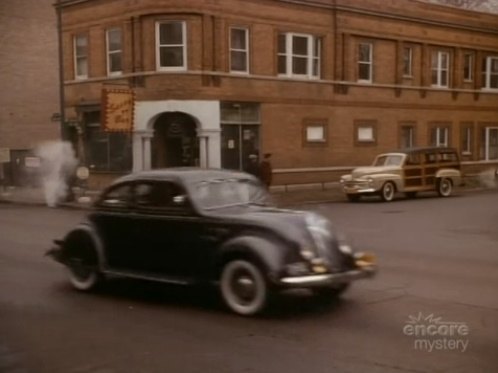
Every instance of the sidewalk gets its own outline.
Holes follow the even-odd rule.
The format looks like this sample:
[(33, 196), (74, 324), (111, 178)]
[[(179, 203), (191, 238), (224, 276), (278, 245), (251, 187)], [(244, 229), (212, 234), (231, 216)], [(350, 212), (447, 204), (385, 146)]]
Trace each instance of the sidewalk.
[[(331, 202), (343, 202), (348, 201), (342, 191), (339, 183), (330, 183), (326, 189), (320, 188), (296, 188), (292, 191), (280, 192), (271, 192), (272, 198), (275, 204), (280, 207), (296, 206), (306, 204), (326, 203)], [(47, 205), (43, 189), (39, 188), (19, 188), (9, 187), (0, 194), (0, 203), (14, 203), (36, 205)], [(99, 195), (100, 191), (87, 191), (83, 193), (80, 191), (76, 191), (75, 201), (58, 203), (57, 207), (77, 208), (82, 209), (89, 208), (94, 200)], [(495, 183), (491, 185), (482, 183), (477, 180), (466, 180), (465, 185), (454, 189), (456, 194), (486, 190), (498, 189), (498, 185)]]

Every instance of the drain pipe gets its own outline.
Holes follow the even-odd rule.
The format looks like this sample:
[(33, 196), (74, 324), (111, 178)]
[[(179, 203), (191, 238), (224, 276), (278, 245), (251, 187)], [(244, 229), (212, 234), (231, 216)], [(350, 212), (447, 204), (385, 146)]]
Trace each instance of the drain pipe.
[(67, 139), (67, 135), (65, 113), (65, 104), (64, 81), (64, 69), (63, 48), (62, 25), (62, 0), (58, 0), (54, 5), (56, 9), (57, 26), (58, 42), (58, 54), (59, 76), (59, 95), (60, 117), (60, 132), (61, 140), (64, 141)]

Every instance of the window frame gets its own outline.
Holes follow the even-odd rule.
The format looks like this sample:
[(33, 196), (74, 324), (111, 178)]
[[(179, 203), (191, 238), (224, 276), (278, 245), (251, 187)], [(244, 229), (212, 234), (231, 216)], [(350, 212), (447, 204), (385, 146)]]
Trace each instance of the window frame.
[[(280, 77), (285, 77), (316, 80), (321, 78), (321, 66), (322, 44), (321, 37), (311, 34), (288, 32), (279, 32), (277, 36), (277, 59), (282, 56), (285, 57), (286, 66), (285, 73), (280, 73), (277, 61), (277, 75)], [(294, 54), (293, 41), (295, 37), (302, 38), (306, 38), (307, 42), (307, 54), (305, 55)], [(306, 60), (306, 74), (298, 74), (293, 72), (294, 61), (294, 57), (298, 57), (302, 58), (305, 56)], [(281, 52), (278, 47), (280, 35), (285, 37), (285, 48), (284, 52)], [(316, 65), (316, 73), (315, 75), (314, 68)]]
[[(498, 67), (498, 55), (495, 55), (491, 56), (487, 56), (485, 60), (486, 61), (484, 75), (485, 73), (484, 80), (484, 89), (493, 91), (498, 90), (498, 68), (496, 72), (491, 73), (491, 68), (493, 64), (493, 62), (491, 61), (497, 60), (496, 64)], [(492, 75), (496, 75), (497, 77), (497, 82), (496, 87), (491, 87), (491, 79)]]
[[(398, 144), (400, 149), (403, 149), (412, 148), (416, 146), (416, 123), (408, 122), (401, 122), (399, 125), (398, 140)], [(406, 129), (410, 129), (410, 142), (409, 146), (404, 146), (403, 141), (403, 130)]]
[[(89, 78), (89, 38), (88, 34), (84, 33), (81, 33), (73, 35), (73, 50), (74, 76), (76, 80), (83, 80)], [(84, 55), (78, 55), (78, 51), (77, 40), (80, 38), (84, 38), (86, 43), (86, 50)], [(78, 62), (80, 59), (84, 59), (86, 64), (86, 74), (79, 74), (78, 70)]]
[[(325, 118), (304, 118), (302, 125), (302, 140), (303, 146), (328, 146), (328, 120)], [(309, 137), (309, 130), (315, 128), (320, 128), (322, 132), (321, 138), (314, 139)]]
[[(436, 147), (449, 147), (451, 143), (451, 123), (431, 123), (429, 130), (429, 145)], [(445, 141), (441, 143), (441, 131), (444, 131), (444, 135)], [(435, 143), (433, 143), (433, 131), (436, 131), (435, 136)]]
[(471, 156), (474, 152), (474, 122), (460, 122), (460, 154), (467, 156)]
[[(354, 120), (354, 146), (373, 146), (377, 145), (377, 140), (378, 136), (377, 131), (377, 120)], [(372, 136), (371, 139), (361, 139), (359, 135), (360, 135), (360, 128), (370, 128)]]
[[(450, 59), (451, 57), (449, 52), (444, 50), (433, 50), (431, 56), (431, 86), (437, 88), (450, 88), (450, 65), (451, 67)], [(446, 56), (446, 66), (443, 66), (443, 56)], [(433, 72), (436, 71), (436, 82), (433, 81)], [(446, 85), (441, 84), (445, 75), (446, 81)], [(436, 61), (436, 66), (434, 66), (434, 61)], [(436, 59), (433, 57), (436, 56)]]
[[(123, 31), (121, 27), (113, 27), (106, 29), (106, 54), (107, 76), (117, 76), (122, 75), (123, 71)], [(114, 31), (119, 31), (120, 35), (120, 49), (110, 51), (110, 45), (109, 34)], [(111, 71), (111, 58), (110, 58), (112, 54), (119, 54), (120, 62), (121, 69), (117, 71)]]
[[(373, 83), (373, 42), (359, 42), (357, 52), (357, 65), (358, 69), (357, 71), (358, 75), (357, 77), (357, 81), (363, 83)], [(368, 61), (361, 61), (361, 55), (360, 51), (362, 46), (368, 46), (369, 50), (368, 51)], [(360, 77), (361, 73), (361, 65), (368, 65), (368, 79), (363, 79)]]
[(474, 80), (474, 71), (475, 61), (474, 54), (470, 52), (466, 52), (463, 56), (463, 81), (466, 82), (473, 82)]
[[(186, 71), (188, 66), (187, 57), (187, 22), (184, 20), (158, 20), (155, 24), (156, 33), (155, 34), (156, 37), (155, 42), (156, 64), (156, 71)], [(168, 24), (172, 24), (177, 23), (181, 24), (182, 30), (182, 44), (168, 44), (160, 45), (160, 33), (161, 25)], [(174, 47), (179, 47), (182, 46), (182, 56), (183, 64), (180, 66), (161, 66), (161, 48)]]
[[(240, 74), (250, 74), (250, 69), (249, 65), (250, 61), (250, 41), (249, 28), (242, 26), (229, 26), (229, 68), (231, 73)], [(232, 47), (233, 40), (232, 39), (232, 30), (239, 30), (244, 31), (245, 49), (237, 49)], [(245, 70), (237, 70), (233, 68), (233, 63), (232, 52), (245, 53)]]
[[(413, 76), (413, 47), (409, 46), (403, 46), (403, 77), (406, 78), (412, 78)], [(408, 51), (408, 57), (406, 60), (406, 56), (405, 52)]]

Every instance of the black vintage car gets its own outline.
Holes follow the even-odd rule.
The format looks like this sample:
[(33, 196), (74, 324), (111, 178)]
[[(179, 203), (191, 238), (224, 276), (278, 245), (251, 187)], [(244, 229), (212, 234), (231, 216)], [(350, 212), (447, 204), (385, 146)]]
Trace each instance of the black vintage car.
[(256, 178), (245, 173), (220, 170), (183, 168), (140, 172), (120, 178), (107, 188), (96, 202), (86, 221), (74, 228), (47, 253), (68, 267), (71, 284), (79, 290), (90, 290), (107, 276), (120, 276), (186, 285), (205, 282), (218, 284), (225, 302), (233, 312), (245, 315), (255, 314), (263, 309), (271, 292), (288, 288), (310, 288), (319, 295), (331, 297), (344, 291), (352, 280), (373, 275), (376, 268), (370, 255), (352, 252), (350, 246), (340, 240), (326, 219), (315, 213), (279, 209), (267, 204), (268, 194)]

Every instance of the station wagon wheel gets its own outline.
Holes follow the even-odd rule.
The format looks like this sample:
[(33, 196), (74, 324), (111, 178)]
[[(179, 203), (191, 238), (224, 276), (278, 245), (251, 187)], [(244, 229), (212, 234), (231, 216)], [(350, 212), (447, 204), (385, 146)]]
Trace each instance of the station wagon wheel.
[(437, 187), (437, 191), (440, 197), (447, 197), (451, 195), (452, 191), (452, 181), (448, 178), (442, 178), (438, 180)]
[(259, 267), (247, 260), (235, 260), (227, 263), (222, 271), (221, 278), (221, 291), (224, 301), (231, 310), (241, 315), (252, 315), (261, 311), (266, 304), (269, 293), (267, 283)]
[(380, 194), (383, 201), (388, 202), (392, 201), (394, 199), (395, 191), (395, 187), (393, 183), (389, 181), (383, 184)]

